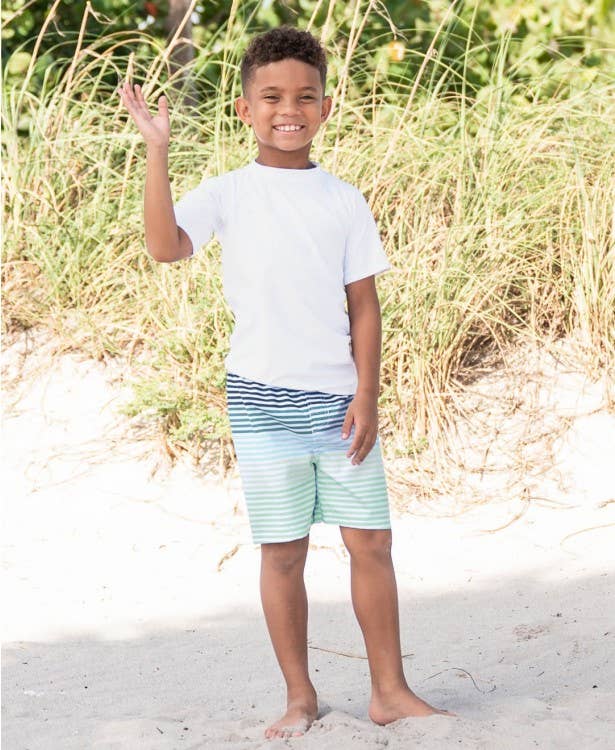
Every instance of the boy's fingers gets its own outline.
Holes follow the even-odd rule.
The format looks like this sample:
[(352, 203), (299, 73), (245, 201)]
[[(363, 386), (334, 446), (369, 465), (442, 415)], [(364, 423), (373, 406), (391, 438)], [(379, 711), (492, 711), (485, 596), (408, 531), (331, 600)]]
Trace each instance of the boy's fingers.
[(361, 445), (353, 459), (353, 462), (357, 463), (361, 463), (364, 459), (369, 453), (375, 443), (375, 438), (368, 431), (365, 435)]
[(136, 99), (140, 105), (145, 106), (145, 101), (140, 84), (136, 84), (135, 87), (135, 97)]
[(343, 422), (341, 431), (343, 440), (344, 439), (348, 438), (352, 429), (354, 418), (353, 411), (350, 405), (346, 411), (346, 413)]
[(130, 86), (127, 82), (124, 82), (121, 89), (122, 97), (124, 101), (128, 104), (134, 105), (135, 101), (133, 93)]
[(133, 99), (133, 103), (136, 114), (146, 120), (152, 120), (151, 115), (141, 92), (139, 91)]
[(355, 434), (353, 441), (346, 455), (349, 458), (355, 451), (359, 449), (362, 444), (365, 437), (365, 432), (362, 430), (358, 430)]
[(368, 454), (371, 448), (367, 442), (362, 448), (356, 455), (353, 460), (356, 464), (362, 463)]

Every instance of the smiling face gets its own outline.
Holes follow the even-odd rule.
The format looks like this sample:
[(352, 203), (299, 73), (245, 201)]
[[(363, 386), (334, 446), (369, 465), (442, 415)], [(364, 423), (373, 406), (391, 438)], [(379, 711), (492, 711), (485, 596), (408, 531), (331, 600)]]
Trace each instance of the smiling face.
[(332, 103), (331, 96), (324, 96), (318, 68), (293, 58), (288, 58), (257, 67), (254, 71), (245, 97), (239, 97), (235, 102), (235, 109), (241, 120), (252, 127), (258, 144), (259, 154), (258, 159), (259, 163), (274, 167), (303, 168), (309, 167), (309, 154), (311, 143), (319, 128), (329, 115)]

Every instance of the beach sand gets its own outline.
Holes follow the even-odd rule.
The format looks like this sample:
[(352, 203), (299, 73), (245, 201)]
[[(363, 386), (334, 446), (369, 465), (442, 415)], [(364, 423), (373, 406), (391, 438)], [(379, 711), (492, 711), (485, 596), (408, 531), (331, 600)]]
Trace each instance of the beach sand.
[[(606, 408), (606, 386), (576, 372), (552, 373), (545, 411), (557, 414), (560, 428), (550, 444), (549, 465), (536, 472), (528, 462), (496, 502), (474, 503), (463, 512), (463, 488), (474, 499), (481, 491), (474, 474), (455, 496), (393, 508), (393, 553), (399, 590), (402, 646), (406, 676), (413, 691), (430, 703), (459, 715), (400, 720), (382, 728), (368, 720), (369, 674), (362, 638), (350, 601), (349, 561), (337, 527), (314, 525), (306, 569), (311, 675), (320, 696), (320, 716), (305, 737), (265, 740), (264, 728), (283, 713), (285, 698), (282, 678), (266, 631), (258, 591), (260, 548), (251, 542), (237, 471), (225, 480), (192, 465), (188, 457), (169, 465), (159, 438), (145, 422), (119, 415), (115, 409), (131, 395), (122, 361), (98, 362), (71, 351), (55, 355), (55, 341), (32, 331), (5, 344), (3, 355), (3, 478), (2, 737), (4, 750), (52, 750), (218, 748), (386, 748), (583, 749), (615, 747), (614, 591), (615, 545), (615, 415)], [(499, 491), (496, 471), (485, 481), (485, 496)]]

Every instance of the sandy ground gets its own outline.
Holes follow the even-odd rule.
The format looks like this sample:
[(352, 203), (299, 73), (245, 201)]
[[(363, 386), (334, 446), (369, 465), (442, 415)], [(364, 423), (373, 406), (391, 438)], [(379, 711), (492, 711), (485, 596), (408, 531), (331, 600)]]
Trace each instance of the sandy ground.
[[(263, 748), (410, 748), (563, 749), (613, 748), (615, 691), (613, 571), (615, 564), (615, 416), (604, 407), (605, 387), (574, 372), (549, 374), (551, 399), (544, 409), (559, 416), (557, 435), (551, 428), (550, 464), (539, 473), (523, 466), (498, 502), (477, 504), (464, 514), (446, 514), (452, 502), (408, 503), (393, 513), (394, 555), (399, 589), (404, 663), (409, 684), (419, 696), (460, 716), (401, 720), (384, 728), (368, 719), (369, 675), (361, 634), (350, 605), (349, 564), (337, 527), (313, 526), (306, 573), (310, 610), (309, 634), (312, 677), (320, 693), (321, 716), (303, 738), (264, 740), (263, 729), (280, 714), (286, 694), (266, 630), (258, 597), (259, 547), (251, 543), (237, 473), (225, 481), (196, 471), (187, 460), (162, 470), (160, 444), (144, 425), (115, 413), (130, 390), (121, 362), (106, 365), (69, 352), (52, 358), (53, 344), (38, 333), (5, 345), (3, 353), (3, 496), (2, 735), (4, 750)], [(466, 485), (459, 481), (457, 507), (481, 490), (468, 474)], [(499, 489), (492, 471), (490, 490)], [(524, 493), (517, 492), (525, 472)]]

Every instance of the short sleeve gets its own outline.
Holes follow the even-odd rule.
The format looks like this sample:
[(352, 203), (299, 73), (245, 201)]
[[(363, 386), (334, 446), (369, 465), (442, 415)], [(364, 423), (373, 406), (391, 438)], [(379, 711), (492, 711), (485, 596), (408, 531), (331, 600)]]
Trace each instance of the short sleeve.
[(222, 184), (219, 176), (205, 178), (193, 189), (183, 194), (181, 198), (173, 205), (174, 213), (177, 226), (182, 228), (190, 238), (194, 254), (211, 239), (213, 233), (220, 231), (222, 224), (222, 199), (221, 192)]
[(344, 286), (357, 280), (389, 270), (391, 266), (384, 250), (376, 223), (370, 208), (363, 194), (357, 188), (355, 196), (355, 211), (350, 230), (347, 236), (344, 259)]

